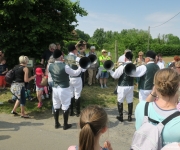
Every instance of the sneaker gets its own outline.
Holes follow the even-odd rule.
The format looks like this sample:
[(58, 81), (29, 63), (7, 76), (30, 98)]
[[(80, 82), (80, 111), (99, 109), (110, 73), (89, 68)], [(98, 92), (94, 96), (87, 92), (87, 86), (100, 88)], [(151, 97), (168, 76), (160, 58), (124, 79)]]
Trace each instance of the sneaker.
[(46, 96), (47, 100), (49, 97), (49, 95), (47, 93)]
[(104, 88), (102, 84), (101, 86), (102, 90)]
[(39, 102), (37, 107), (40, 108), (42, 107), (43, 103), (41, 102)]
[(46, 99), (45, 98), (44, 95), (41, 95), (42, 100)]
[(0, 102), (0, 105), (4, 104), (2, 103), (4, 102)]
[(108, 88), (105, 84), (104, 88)]

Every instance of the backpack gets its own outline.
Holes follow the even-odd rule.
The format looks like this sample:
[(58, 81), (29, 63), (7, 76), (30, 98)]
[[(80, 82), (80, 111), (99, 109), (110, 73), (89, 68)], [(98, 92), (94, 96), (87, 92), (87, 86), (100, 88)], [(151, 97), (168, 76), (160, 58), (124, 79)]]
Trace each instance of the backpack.
[[(180, 112), (178, 111), (172, 114), (165, 119), (161, 122), (156, 121), (148, 117), (148, 108), (149, 102), (146, 102), (145, 107), (144, 114), (144, 118), (142, 126), (134, 133), (131, 146), (131, 150), (160, 150), (162, 147), (162, 138), (161, 134), (163, 129), (166, 124), (174, 118), (180, 115)], [(148, 121), (154, 122), (152, 123), (157, 123), (157, 125), (154, 125)]]
[(15, 67), (7, 72), (5, 76), (5, 81), (10, 84), (12, 84), (13, 80), (14, 82), (15, 76), (15, 71), (19, 69), (21, 67), (23, 66), (20, 66), (20, 67), (19, 66), (16, 70)]

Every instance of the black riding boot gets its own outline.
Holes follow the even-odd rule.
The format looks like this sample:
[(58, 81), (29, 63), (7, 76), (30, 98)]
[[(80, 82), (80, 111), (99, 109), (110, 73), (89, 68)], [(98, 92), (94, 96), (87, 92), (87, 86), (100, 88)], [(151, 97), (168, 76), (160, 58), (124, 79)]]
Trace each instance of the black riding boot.
[(75, 98), (75, 102), (76, 112), (76, 116), (79, 117), (80, 113), (80, 98), (76, 99)]
[(132, 116), (131, 118), (132, 114), (133, 108), (133, 103), (128, 103), (128, 121), (132, 121)]
[(118, 110), (119, 114), (120, 115), (116, 117), (119, 121), (123, 122), (123, 103), (117, 102)]
[(64, 124), (63, 129), (66, 130), (70, 128), (71, 128), (72, 125), (67, 123), (69, 122), (68, 121), (69, 109), (65, 110), (63, 110), (63, 112)]
[(74, 116), (75, 114), (73, 110), (74, 101), (74, 97), (72, 98), (71, 99), (70, 112), (70, 116)]
[(61, 126), (59, 122), (59, 110), (61, 109), (55, 109), (54, 112), (55, 126), (56, 129), (60, 127)]

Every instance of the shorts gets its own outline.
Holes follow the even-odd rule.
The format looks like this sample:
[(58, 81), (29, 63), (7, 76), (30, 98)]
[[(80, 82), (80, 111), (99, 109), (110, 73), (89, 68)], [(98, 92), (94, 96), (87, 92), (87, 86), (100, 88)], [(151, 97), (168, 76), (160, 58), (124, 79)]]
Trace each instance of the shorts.
[(102, 71), (100, 77), (100, 79), (105, 78), (109, 78), (109, 73), (106, 71)]
[(43, 91), (45, 89), (43, 87), (39, 88), (40, 87), (36, 86), (36, 91)]
[(0, 76), (0, 86), (6, 85), (5, 76)]

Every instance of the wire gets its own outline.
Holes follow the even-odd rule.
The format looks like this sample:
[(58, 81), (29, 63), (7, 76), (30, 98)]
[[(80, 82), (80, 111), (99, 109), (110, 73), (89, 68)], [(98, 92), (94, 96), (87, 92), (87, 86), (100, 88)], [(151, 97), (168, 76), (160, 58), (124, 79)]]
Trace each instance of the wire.
[(155, 28), (160, 26), (168, 22), (178, 15), (180, 14), (180, 12), (177, 13), (177, 14), (165, 22), (159, 25), (152, 27), (150, 28)]

